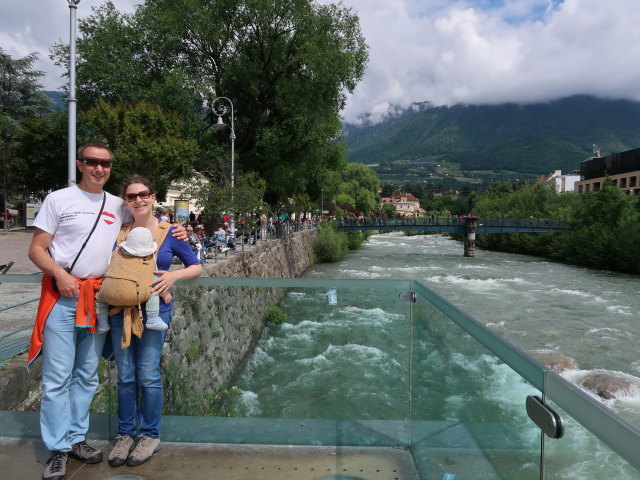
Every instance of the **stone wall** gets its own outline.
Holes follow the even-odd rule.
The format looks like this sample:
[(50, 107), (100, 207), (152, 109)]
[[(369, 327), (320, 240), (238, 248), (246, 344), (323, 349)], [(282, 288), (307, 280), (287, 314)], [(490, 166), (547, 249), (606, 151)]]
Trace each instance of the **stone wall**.
[[(190, 394), (199, 395), (215, 392), (224, 387), (233, 386), (246, 363), (262, 333), (264, 326), (264, 311), (268, 306), (279, 302), (287, 289), (281, 288), (227, 287), (177, 288), (174, 315), (164, 348), (162, 362), (165, 378), (172, 382), (178, 375), (188, 387)], [(283, 239), (260, 242), (249, 251), (236, 253), (223, 261), (206, 263), (206, 276), (226, 277), (291, 278), (301, 275), (313, 262), (312, 246), (317, 234), (314, 229), (291, 235)]]

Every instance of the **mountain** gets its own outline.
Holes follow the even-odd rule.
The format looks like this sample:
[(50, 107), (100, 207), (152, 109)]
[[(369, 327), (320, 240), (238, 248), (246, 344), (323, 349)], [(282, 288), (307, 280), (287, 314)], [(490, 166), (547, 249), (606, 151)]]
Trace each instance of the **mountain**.
[(54, 91), (42, 91), (52, 102), (51, 110), (66, 110), (67, 106), (65, 102), (67, 96), (64, 92)]
[(378, 124), (367, 126), (345, 125), (348, 161), (372, 165), (384, 181), (386, 174), (390, 180), (402, 182), (422, 181), (421, 176), (437, 176), (444, 167), (461, 177), (469, 177), (480, 172), (493, 173), (510, 172), (514, 175), (530, 176), (547, 174), (557, 169), (568, 172), (579, 168), (581, 161), (592, 155), (594, 143), (598, 145), (603, 155), (640, 147), (640, 103), (626, 100), (609, 100), (579, 95), (546, 103), (485, 106), (459, 105), (448, 107), (421, 106)]

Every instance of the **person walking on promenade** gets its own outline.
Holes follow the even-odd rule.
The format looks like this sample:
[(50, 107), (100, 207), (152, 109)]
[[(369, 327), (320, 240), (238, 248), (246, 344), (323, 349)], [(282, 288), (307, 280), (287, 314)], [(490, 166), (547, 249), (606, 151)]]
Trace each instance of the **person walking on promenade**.
[[(160, 429), (163, 400), (163, 388), (160, 367), (160, 358), (167, 331), (144, 328), (140, 337), (132, 336), (129, 346), (124, 348), (120, 341), (124, 327), (123, 313), (121, 312), (109, 318), (118, 377), (118, 431), (115, 445), (109, 456), (109, 466), (116, 467), (123, 465), (136, 466), (147, 462), (160, 447)], [(198, 277), (202, 271), (200, 262), (188, 244), (168, 236), (157, 251), (158, 278), (152, 283), (154, 292), (162, 297), (160, 303), (160, 319), (170, 327), (172, 317), (173, 297), (167, 303), (164, 296), (177, 280)], [(153, 233), (162, 226), (153, 213), (153, 205), (155, 201), (155, 191), (150, 181), (144, 177), (133, 176), (124, 183), (122, 195), (134, 219), (131, 228), (144, 227)], [(170, 264), (175, 255), (183, 262), (185, 268), (169, 271)], [(135, 443), (138, 420), (139, 424), (139, 435)]]
[(9, 232), (11, 229), (11, 224), (12, 216), (7, 207), (2, 214), (3, 226), (5, 232)]

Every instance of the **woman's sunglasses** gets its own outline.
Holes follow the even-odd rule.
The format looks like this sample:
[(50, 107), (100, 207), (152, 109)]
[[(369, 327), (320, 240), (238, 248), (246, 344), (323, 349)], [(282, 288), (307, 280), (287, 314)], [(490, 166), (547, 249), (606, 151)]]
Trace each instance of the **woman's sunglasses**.
[(145, 200), (149, 199), (152, 194), (149, 190), (139, 192), (135, 193), (128, 193), (124, 195), (125, 199), (130, 202), (131, 202), (135, 201), (138, 196), (141, 200)]

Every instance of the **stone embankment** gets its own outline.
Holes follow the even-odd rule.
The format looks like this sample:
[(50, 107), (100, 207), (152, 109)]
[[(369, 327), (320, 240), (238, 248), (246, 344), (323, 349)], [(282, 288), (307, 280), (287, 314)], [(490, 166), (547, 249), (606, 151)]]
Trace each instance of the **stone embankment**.
[[(233, 385), (259, 339), (264, 327), (264, 311), (269, 305), (277, 304), (285, 293), (284, 288), (223, 287), (181, 287), (176, 289), (176, 299), (173, 319), (163, 351), (162, 366), (166, 380), (174, 381), (180, 379), (192, 396), (206, 396)], [(293, 278), (301, 275), (313, 263), (313, 251), (312, 246), (317, 234), (316, 230), (307, 230), (276, 240), (261, 241), (249, 249), (222, 257), (215, 263), (211, 260), (206, 263), (204, 276), (215, 277)], [(13, 359), (0, 373), (0, 410), (15, 409), (38, 409), (39, 360), (28, 374), (25, 367), (26, 358), (24, 354)]]
[[(188, 376), (188, 386), (194, 389), (193, 394), (202, 394), (216, 391), (224, 386), (228, 387), (233, 385), (260, 337), (264, 326), (264, 311), (270, 305), (277, 304), (285, 293), (284, 288), (234, 287), (194, 287), (178, 289), (176, 296), (176, 308), (163, 353), (163, 368), (166, 374)], [(221, 264), (206, 264), (206, 276), (221, 277), (292, 278), (301, 275), (313, 262), (313, 242), (316, 236), (316, 230), (307, 230), (278, 240), (260, 243), (250, 251), (237, 254)]]

